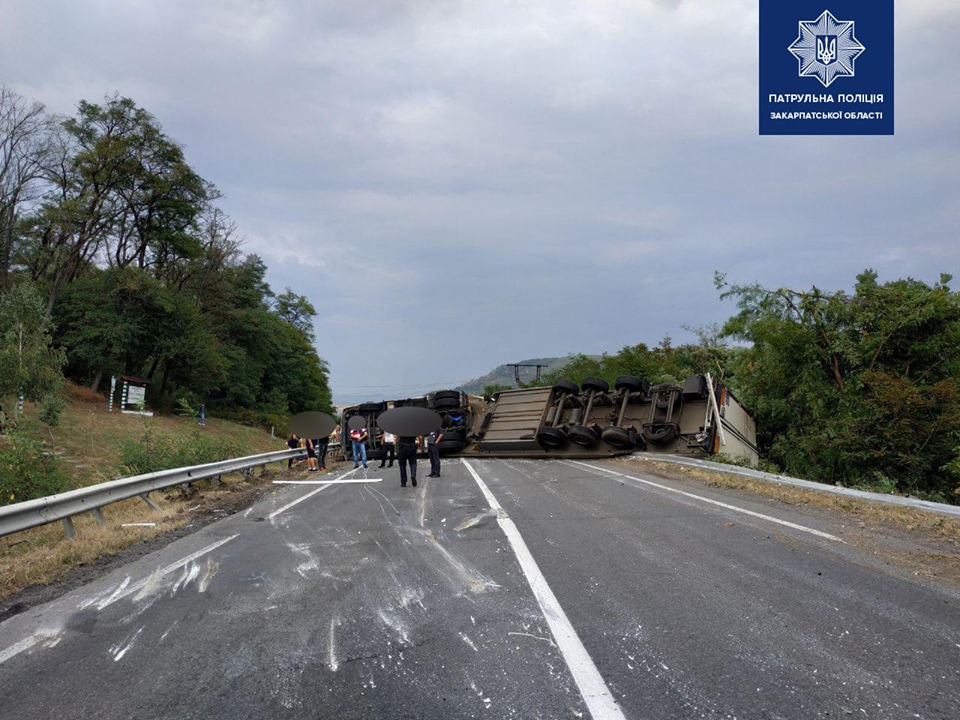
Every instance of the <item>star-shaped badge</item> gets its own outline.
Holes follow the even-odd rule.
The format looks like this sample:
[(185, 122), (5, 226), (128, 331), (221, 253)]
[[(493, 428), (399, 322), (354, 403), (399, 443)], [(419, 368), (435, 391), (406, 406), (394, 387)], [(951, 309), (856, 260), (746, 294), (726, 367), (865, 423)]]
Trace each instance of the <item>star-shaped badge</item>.
[(826, 9), (816, 21), (799, 21), (799, 37), (787, 49), (799, 60), (799, 75), (816, 77), (827, 88), (837, 77), (854, 76), (854, 60), (866, 49), (854, 36), (854, 21), (839, 21)]

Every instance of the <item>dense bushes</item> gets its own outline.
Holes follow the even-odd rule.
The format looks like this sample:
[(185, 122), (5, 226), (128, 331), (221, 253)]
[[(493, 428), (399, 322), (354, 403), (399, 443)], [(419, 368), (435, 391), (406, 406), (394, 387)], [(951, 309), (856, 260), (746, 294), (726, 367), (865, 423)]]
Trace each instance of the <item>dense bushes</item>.
[(129, 440), (122, 443), (121, 452), (120, 472), (124, 475), (134, 475), (181, 467), (196, 465), (244, 456), (246, 452), (242, 443), (236, 440), (209, 436), (198, 428), (185, 435), (169, 435), (147, 430), (139, 440)]
[(24, 501), (62, 492), (70, 488), (68, 476), (59, 465), (55, 457), (44, 449), (41, 443), (22, 434), (13, 434), (0, 438), (0, 505)]

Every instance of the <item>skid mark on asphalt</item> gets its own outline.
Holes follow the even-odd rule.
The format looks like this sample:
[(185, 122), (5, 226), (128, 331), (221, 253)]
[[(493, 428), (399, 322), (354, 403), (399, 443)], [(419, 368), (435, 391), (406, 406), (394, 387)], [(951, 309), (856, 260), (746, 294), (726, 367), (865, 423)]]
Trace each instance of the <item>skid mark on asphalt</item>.
[(496, 512), (492, 510), (486, 510), (470, 518), (466, 519), (454, 528), (455, 531), (460, 532), (485, 525), (487, 520), (496, 516)]
[(133, 646), (137, 639), (143, 631), (146, 626), (141, 626), (140, 628), (126, 638), (120, 643), (111, 647), (110, 652), (113, 657), (114, 662), (121, 660), (124, 656)]

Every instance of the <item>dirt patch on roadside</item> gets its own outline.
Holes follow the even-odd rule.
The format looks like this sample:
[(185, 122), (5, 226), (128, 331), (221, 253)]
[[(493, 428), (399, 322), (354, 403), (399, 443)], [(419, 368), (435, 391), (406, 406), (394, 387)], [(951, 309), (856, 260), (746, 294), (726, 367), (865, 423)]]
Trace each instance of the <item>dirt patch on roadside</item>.
[(813, 514), (836, 535), (869, 558), (871, 566), (898, 576), (926, 580), (960, 592), (960, 519), (935, 512), (866, 500), (715, 472), (705, 469), (683, 466), (626, 456), (610, 462), (620, 468), (676, 481), (692, 481), (707, 487), (720, 488), (745, 495), (761, 496), (789, 506), (796, 512)]
[(150, 509), (138, 499), (126, 501), (103, 508), (109, 524), (100, 528), (88, 515), (74, 518), (78, 539), (71, 541), (66, 538), (59, 522), (0, 539), (0, 622), (34, 606), (48, 602), (142, 556), (146, 555), (227, 516), (244, 511), (263, 496), (275, 490), (272, 480), (282, 477), (298, 477), (302, 472), (268, 469), (253, 475), (225, 476), (219, 485), (205, 480), (195, 483), (189, 496), (181, 493), (178, 487), (150, 495), (161, 508), (159, 512)]

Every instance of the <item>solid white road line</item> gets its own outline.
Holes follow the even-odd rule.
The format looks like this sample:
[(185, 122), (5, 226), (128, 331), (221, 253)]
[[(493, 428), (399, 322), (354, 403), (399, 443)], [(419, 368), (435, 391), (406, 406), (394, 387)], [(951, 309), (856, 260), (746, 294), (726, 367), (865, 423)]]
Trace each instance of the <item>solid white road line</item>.
[[(132, 585), (128, 585), (129, 577), (106, 599), (96, 604), (97, 611), (102, 610), (123, 598), (142, 589), (147, 583), (152, 582), (179, 569), (236, 538), (240, 534), (236, 534), (227, 538), (220, 540), (169, 565), (156, 571), (149, 576)], [(25, 650), (30, 648), (49, 634), (41, 631), (33, 634), (24, 640), (0, 652), (0, 665)]]
[(272, 484), (312, 485), (354, 484), (361, 483), (377, 483), (382, 482), (382, 478), (365, 478), (363, 479), (335, 480), (330, 481), (314, 480), (288, 480), (272, 481)]
[(514, 523), (504, 512), (502, 507), (477, 473), (464, 457), (460, 459), (477, 483), (492, 509), (496, 511), (499, 525), (507, 537), (528, 582), (538, 602), (559, 648), (578, 687), (591, 715), (594, 720), (626, 720), (597, 668), (547, 582)]
[(324, 483), (315, 490), (285, 505), (270, 513), (266, 518), (271, 519), (302, 502), (314, 496), (336, 482), (340, 481), (353, 473), (358, 468), (354, 468), (336, 478), (336, 479), (328, 481), (320, 481)]
[(34, 634), (8, 648), (0, 653), (0, 665), (13, 657), (35, 645), (40, 640), (40, 636)]
[(793, 523), (773, 517), (721, 502), (654, 482), (575, 460), (564, 461), (568, 464), (581, 466), (631, 480), (717, 506), (805, 532), (836, 542), (845, 543), (841, 538), (809, 527)]

